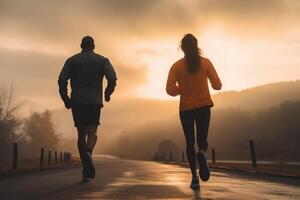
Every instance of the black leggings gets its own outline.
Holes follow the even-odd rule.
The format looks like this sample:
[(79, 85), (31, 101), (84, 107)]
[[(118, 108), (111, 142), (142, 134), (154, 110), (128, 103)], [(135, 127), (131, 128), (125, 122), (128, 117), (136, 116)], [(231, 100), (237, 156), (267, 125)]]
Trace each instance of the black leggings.
[(196, 176), (196, 155), (194, 146), (195, 142), (195, 123), (196, 125), (196, 130), (197, 142), (199, 150), (200, 151), (202, 150), (206, 152), (208, 147), (208, 144), (207, 139), (210, 120), (210, 114), (211, 116), (210, 107), (212, 106), (203, 106), (205, 107), (200, 107), (192, 110), (184, 111), (180, 111), (180, 118), (184, 133), (186, 141), (186, 152), (189, 163), (191, 170), (193, 176)]

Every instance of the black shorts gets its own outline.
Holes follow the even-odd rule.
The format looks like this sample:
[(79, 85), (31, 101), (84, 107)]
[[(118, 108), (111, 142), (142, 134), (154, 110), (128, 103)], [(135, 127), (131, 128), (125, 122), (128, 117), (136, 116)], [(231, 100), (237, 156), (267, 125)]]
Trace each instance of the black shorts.
[(103, 107), (99, 104), (83, 104), (85, 105), (81, 105), (74, 107), (72, 107), (72, 113), (75, 127), (79, 127), (84, 126), (93, 125), (97, 126), (100, 125), (99, 121), (100, 119), (101, 107)]

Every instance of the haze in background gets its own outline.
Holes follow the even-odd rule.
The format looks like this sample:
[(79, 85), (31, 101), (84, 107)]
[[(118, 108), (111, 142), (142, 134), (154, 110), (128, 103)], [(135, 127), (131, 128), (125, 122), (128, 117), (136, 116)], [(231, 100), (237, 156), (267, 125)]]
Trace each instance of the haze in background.
[[(30, 112), (50, 109), (56, 129), (62, 136), (61, 146), (68, 146), (76, 151), (75, 140), (76, 136), (70, 112), (64, 109), (58, 93), (57, 78), (65, 60), (80, 51), (80, 41), (83, 36), (90, 35), (94, 37), (96, 44), (96, 52), (108, 57), (115, 67), (118, 77), (117, 87), (110, 104), (105, 105), (101, 118), (100, 143), (97, 147), (97, 152), (140, 158), (137, 152), (148, 158), (160, 148), (160, 144), (166, 140), (177, 151), (181, 151), (183, 147), (183, 137), (178, 117), (178, 98), (168, 97), (165, 92), (165, 83), (169, 69), (174, 62), (183, 56), (179, 48), (181, 38), (187, 32), (193, 33), (197, 38), (205, 56), (211, 59), (223, 82), (223, 91), (213, 96), (216, 104), (213, 114), (210, 136), (213, 145), (221, 144), (230, 147), (234, 145), (243, 146), (247, 139), (253, 137), (259, 139), (262, 145), (270, 148), (263, 154), (269, 159), (276, 141), (268, 140), (274, 137), (290, 145), (290, 141), (297, 141), (296, 134), (300, 127), (294, 121), (288, 128), (281, 125), (280, 120), (275, 122), (282, 131), (273, 135), (271, 116), (277, 116), (279, 120), (286, 107), (296, 111), (300, 104), (289, 102), (300, 101), (299, 91), (300, 63), (300, 28), (298, 24), (300, 20), (300, 2), (292, 0), (245, 1), (241, 0), (118, 0), (94, 0), (86, 1), (72, 0), (58, 1), (18, 0), (14, 1), (0, 0), (0, 77), (1, 83), (14, 85), (16, 98), (24, 104), (19, 112), (23, 116), (27, 116)], [(254, 129), (258, 118), (266, 121), (270, 124), (261, 124), (260, 129)], [(299, 151), (295, 144), (290, 150), (288, 156)], [(297, 119), (297, 112), (283, 119)], [(231, 151), (240, 152), (233, 149), (228, 149), (228, 155), (232, 155)], [(289, 138), (284, 137), (285, 131), (289, 131)]]
[(1, 26), (0, 39), (0, 78), (2, 82), (14, 84), (19, 98), (30, 101), (36, 108), (38, 104), (43, 108), (58, 108), (63, 106), (57, 94), (57, 76), (65, 60), (70, 56), (80, 51), (79, 45), (81, 38), (85, 35), (92, 35), (96, 42), (96, 51), (110, 58), (115, 67), (118, 74), (118, 86), (114, 97), (137, 97), (163, 99), (172, 99), (165, 94), (165, 83), (168, 71), (172, 63), (183, 56), (178, 49), (180, 40), (185, 33), (190, 32), (196, 35), (205, 56), (211, 59), (220, 74), (225, 90), (239, 90), (266, 83), (287, 80), (296, 80), (300, 75), (299, 57), (300, 49), (300, 26), (296, 26), (300, 20), (300, 2), (291, 0), (248, 1), (238, 0), (227, 0), (223, 1), (211, 0), (190, 0), (186, 1), (178, 0), (132, 0), (122, 1), (112, 0), (70, 1), (50, 1), (46, 2), (35, 0), (21, 1), (0, 0), (0, 22)]

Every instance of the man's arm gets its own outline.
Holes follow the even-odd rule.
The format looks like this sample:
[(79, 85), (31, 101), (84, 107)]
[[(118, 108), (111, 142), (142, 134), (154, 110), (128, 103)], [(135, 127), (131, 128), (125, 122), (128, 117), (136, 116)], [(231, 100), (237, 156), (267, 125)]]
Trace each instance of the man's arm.
[(68, 61), (69, 60), (67, 60), (64, 65), (59, 75), (58, 83), (59, 87), (59, 93), (61, 97), (61, 98), (64, 102), (66, 108), (68, 109), (72, 108), (71, 107), (70, 97), (68, 95), (68, 91), (67, 87), (68, 85), (68, 81), (70, 78), (70, 65)]
[(107, 80), (107, 86), (104, 93), (105, 95), (105, 101), (109, 102), (110, 101), (110, 97), (111, 95), (114, 91), (116, 85), (116, 81), (117, 79), (115, 71), (112, 65), (108, 59), (105, 59), (104, 64), (104, 73), (105, 77)]

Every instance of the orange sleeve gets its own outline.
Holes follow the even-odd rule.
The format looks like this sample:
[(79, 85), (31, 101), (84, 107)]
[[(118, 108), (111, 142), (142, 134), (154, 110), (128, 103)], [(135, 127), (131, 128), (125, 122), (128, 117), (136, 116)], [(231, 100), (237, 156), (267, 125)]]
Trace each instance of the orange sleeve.
[(167, 82), (166, 86), (166, 90), (167, 94), (169, 94), (171, 96), (176, 96), (180, 94), (179, 86), (177, 85), (177, 81), (178, 81), (176, 69), (174, 65), (173, 65), (170, 70), (169, 73)]
[(222, 88), (222, 84), (218, 75), (213, 65), (209, 59), (208, 62), (208, 68), (207, 75), (213, 89), (218, 90), (220, 90)]

